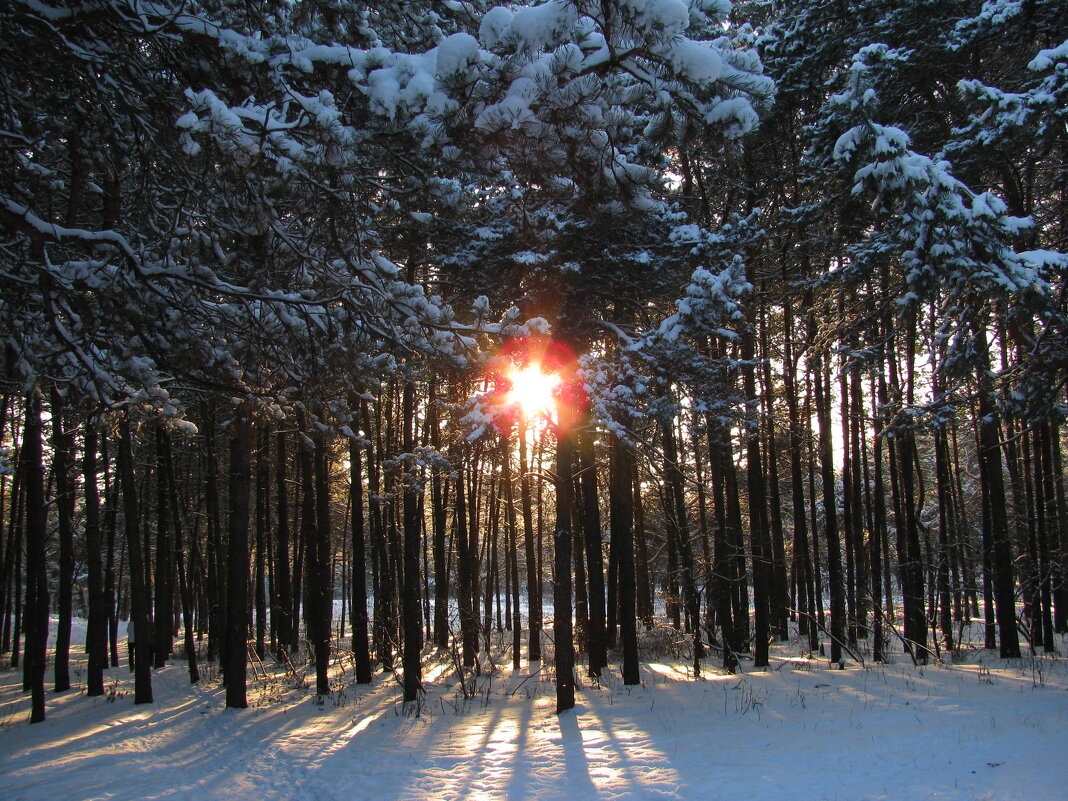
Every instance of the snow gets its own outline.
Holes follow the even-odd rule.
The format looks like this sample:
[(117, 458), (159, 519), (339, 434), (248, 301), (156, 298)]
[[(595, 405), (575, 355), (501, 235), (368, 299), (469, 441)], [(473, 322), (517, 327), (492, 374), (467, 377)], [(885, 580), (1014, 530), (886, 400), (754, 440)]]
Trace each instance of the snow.
[(1067, 40), (1057, 47), (1040, 51), (1036, 57), (1028, 64), (1028, 69), (1035, 71), (1040, 71), (1047, 70), (1055, 64), (1064, 62), (1068, 62), (1068, 40)]
[[(495, 634), (496, 670), (483, 654), (484, 673), (474, 680), (476, 695), (464, 700), (448, 658), (424, 669), (427, 694), (418, 717), (401, 705), (401, 687), (391, 677), (379, 675), (372, 686), (356, 686), (344, 658), (335, 664), (331, 694), (322, 702), (267, 661), (264, 671), (250, 669), (249, 710), (225, 710), (224, 693), (211, 673), (199, 686), (189, 686), (180, 660), (153, 673), (155, 704), (133, 706), (131, 675), (124, 666), (106, 672), (107, 695), (90, 700), (84, 693), (84, 659), (74, 654), (75, 691), (48, 696), (48, 720), (30, 727), (19, 672), (0, 673), (0, 786), (6, 801), (119, 799), (416, 800), (423, 799), (705, 799), (738, 797), (798, 801), (928, 798), (946, 801), (1053, 801), (1063, 798), (1068, 775), (1064, 754), (1068, 734), (1068, 660), (1046, 655), (1002, 662), (986, 651), (971, 650), (965, 663), (917, 668), (899, 653), (894, 664), (831, 670), (824, 661), (799, 655), (797, 643), (774, 645), (771, 668), (729, 676), (707, 671), (696, 681), (674, 649), (671, 630), (653, 631), (659, 652), (647, 650), (640, 686), (624, 688), (615, 667), (599, 682), (581, 677), (578, 708), (557, 717), (550, 669), (536, 664), (512, 672), (508, 634)], [(84, 639), (84, 621), (77, 621), (75, 643)]]

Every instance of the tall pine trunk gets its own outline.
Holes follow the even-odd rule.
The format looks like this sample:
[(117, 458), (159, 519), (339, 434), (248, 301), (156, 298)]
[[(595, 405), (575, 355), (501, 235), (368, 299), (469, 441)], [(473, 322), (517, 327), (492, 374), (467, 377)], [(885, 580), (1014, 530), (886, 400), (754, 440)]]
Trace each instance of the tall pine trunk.
[[(367, 586), (366, 542), (364, 523), (363, 456), (361, 442), (354, 433), (349, 439), (350, 491), (351, 518), (350, 523), (351, 549), (351, 566), (350, 621), (352, 632), (352, 648), (355, 664), (355, 679), (358, 684), (371, 684), (372, 674), (370, 649)], [(349, 403), (355, 411), (357, 407), (357, 398), (352, 398)]]
[(45, 721), (45, 698), (44, 679), (46, 664), (46, 647), (48, 631), (49, 601), (46, 558), (47, 510), (45, 495), (40, 392), (35, 388), (26, 396), (22, 444), (19, 453), (19, 469), (23, 478), (25, 497), (26, 582), (26, 597), (24, 614), (26, 638), (24, 661), (24, 687), (28, 686), (31, 693), (31, 710), (30, 723)]
[(63, 692), (70, 689), (70, 650), (73, 615), (73, 596), (74, 562), (73, 546), (74, 488), (72, 475), (74, 442), (73, 435), (69, 432), (64, 400), (54, 387), (51, 393), (51, 408), (53, 432), (52, 442), (53, 446), (52, 471), (56, 487), (55, 504), (57, 516), (59, 548), (59, 576), (57, 599), (58, 622), (54, 661), (54, 692)]
[[(404, 477), (403, 496), (403, 539), (402, 608), (403, 642), (402, 662), (403, 676), (403, 700), (408, 703), (418, 700), (422, 691), (421, 668), (422, 633), (420, 603), (420, 547), (421, 537), (420, 510), (421, 477), (415, 475), (413, 466), (413, 474)], [(415, 446), (414, 428), (415, 406), (415, 393), (414, 382), (409, 379), (404, 382), (402, 393), (403, 452), (414, 456)]]
[(131, 619), (134, 633), (135, 704), (153, 703), (150, 656), (151, 650), (151, 625), (149, 613), (150, 601), (145, 580), (144, 562), (140, 540), (139, 509), (136, 478), (133, 461), (133, 451), (129, 417), (127, 412), (120, 421), (119, 436), (118, 465), (123, 507), (125, 539), (129, 569)]
[(97, 419), (91, 418), (87, 420), (83, 443), (82, 471), (84, 483), (84, 503), (87, 581), (88, 587), (88, 615), (86, 641), (87, 667), (87, 695), (92, 697), (104, 694), (103, 672), (108, 663), (107, 652), (107, 612), (104, 583), (103, 554), (100, 520), (100, 500), (99, 496), (97, 454), (98, 442)]
[(585, 538), (587, 595), (589, 614), (589, 626), (587, 635), (588, 667), (590, 676), (600, 676), (602, 668), (607, 667), (606, 600), (596, 465), (593, 444), (593, 433), (588, 426), (579, 431), (578, 448), (582, 502), (583, 528)]
[(622, 674), (624, 685), (636, 685), (640, 683), (637, 634), (636, 598), (637, 592), (634, 559), (633, 520), (633, 495), (631, 487), (631, 475), (633, 471), (633, 456), (630, 446), (615, 435), (611, 435), (611, 459), (609, 475), (611, 544), (613, 553), (618, 554), (619, 573), (618, 578), (620, 638), (623, 653)]
[(230, 431), (229, 497), (227, 574), (226, 635), (225, 655), (226, 707), (231, 708), (246, 708), (248, 628), (248, 588), (250, 577), (249, 521), (252, 474), (251, 460), (255, 441), (255, 429), (244, 407), (237, 409)]

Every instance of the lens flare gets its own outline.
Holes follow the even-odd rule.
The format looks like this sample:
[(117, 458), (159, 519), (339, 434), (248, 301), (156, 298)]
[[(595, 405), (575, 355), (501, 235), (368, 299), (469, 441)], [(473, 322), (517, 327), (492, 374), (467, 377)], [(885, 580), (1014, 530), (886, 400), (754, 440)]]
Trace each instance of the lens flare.
[(507, 377), (511, 385), (506, 397), (507, 402), (518, 406), (529, 420), (542, 415), (551, 415), (556, 405), (554, 390), (561, 383), (558, 375), (543, 372), (539, 365), (530, 364), (510, 371)]

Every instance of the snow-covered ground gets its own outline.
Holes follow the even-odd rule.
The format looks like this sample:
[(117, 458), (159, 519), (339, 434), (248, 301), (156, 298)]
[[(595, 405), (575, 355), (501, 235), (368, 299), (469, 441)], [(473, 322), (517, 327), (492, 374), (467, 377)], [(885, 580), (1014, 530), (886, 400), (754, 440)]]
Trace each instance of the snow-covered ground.
[(577, 710), (557, 717), (549, 670), (533, 676), (503, 661), (476, 680), (478, 695), (465, 701), (452, 668), (445, 662), (427, 671), (428, 691), (419, 716), (405, 713), (395, 678), (378, 676), (373, 687), (353, 686), (351, 670), (336, 669), (336, 691), (319, 706), (311, 692), (275, 670), (250, 682), (250, 709), (225, 710), (223, 691), (212, 678), (191, 687), (181, 661), (154, 673), (155, 704), (133, 706), (131, 676), (124, 667), (108, 671), (106, 697), (85, 697), (83, 664), (75, 660), (77, 690), (48, 698), (48, 720), (31, 727), (19, 672), (0, 672), (0, 797), (6, 801), (87, 801), (91, 799), (287, 799), (362, 801), (409, 799), (754, 799), (758, 801), (894, 799), (1061, 801), (1068, 798), (1068, 659), (1040, 656), (1005, 662), (984, 651), (971, 651), (966, 663), (916, 668), (901, 654), (892, 665), (838, 669), (798, 656), (797, 644), (776, 645), (771, 669), (729, 676), (710, 674), (694, 682), (683, 662), (651, 659), (642, 665), (642, 686), (625, 688), (615, 668), (597, 685), (583, 678)]

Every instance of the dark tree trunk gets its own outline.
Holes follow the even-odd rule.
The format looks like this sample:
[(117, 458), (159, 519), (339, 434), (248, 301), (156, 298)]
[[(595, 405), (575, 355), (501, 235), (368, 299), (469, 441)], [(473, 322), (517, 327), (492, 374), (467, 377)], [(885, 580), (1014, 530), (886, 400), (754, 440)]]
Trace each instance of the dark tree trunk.
[[(324, 697), (330, 693), (328, 673), (333, 591), (332, 557), (330, 531), (327, 451), (323, 432), (317, 429), (312, 433), (310, 445), (303, 436), (300, 451), (302, 479), (301, 512), (301, 527), (306, 556), (305, 613), (308, 635), (314, 654), (316, 677), (316, 694)], [(307, 428), (302, 417), (299, 425), (302, 431)]]
[[(988, 502), (990, 526), (994, 591), (1001, 658), (1020, 657), (1019, 641), (1016, 628), (1015, 587), (1011, 546), (1009, 542), (999, 428), (999, 413), (993, 399), (990, 374), (984, 370), (980, 375), (979, 406), (979, 447), (980, 475)], [(986, 337), (981, 333), (976, 344), (982, 353), (986, 353)]]
[[(858, 621), (857, 598), (860, 585), (856, 560), (857, 546), (854, 529), (856, 513), (853, 506), (853, 491), (855, 466), (850, 450), (850, 419), (852, 415), (852, 404), (848, 390), (848, 376), (842, 363), (839, 374), (839, 400), (842, 443), (843, 443), (841, 475), (842, 487), (842, 517), (841, 524), (845, 561), (846, 632), (847, 642), (855, 649), (858, 638)], [(828, 395), (831, 391), (832, 382), (828, 380)]]
[(634, 516), (635, 565), (636, 601), (636, 613), (639, 619), (643, 621), (647, 628), (652, 628), (654, 614), (652, 584), (649, 573), (650, 559), (647, 534), (646, 534), (640, 470), (636, 457), (632, 462), (632, 485)]
[(269, 510), (269, 451), (270, 437), (268, 428), (265, 426), (260, 429), (256, 459), (256, 499), (254, 601), (256, 611), (255, 622), (255, 647), (257, 658), (261, 660), (265, 657), (268, 622), (267, 596), (268, 534), (270, 529)]
[[(895, 449), (896, 460), (891, 463), (897, 475), (898, 499), (896, 520), (899, 569), (901, 580), (905, 647), (916, 663), (927, 663), (927, 620), (924, 608), (925, 585), (924, 576), (924, 564), (919, 535), (914, 468), (916, 456), (914, 431), (908, 414), (901, 413), (895, 429)], [(904, 338), (904, 347), (906, 364), (905, 387), (905, 402), (910, 408), (913, 403), (915, 322), (909, 319)], [(891, 385), (902, 386), (897, 374), (897, 358), (892, 339), (887, 353)]]
[(745, 553), (742, 516), (738, 478), (729, 446), (725, 441), (723, 452), (724, 491), (726, 514), (726, 574), (729, 581), (730, 601), (732, 609), (731, 643), (735, 653), (749, 651), (748, 641), (750, 636), (749, 594), (745, 563)]
[(460, 635), (462, 651), (462, 663), (464, 667), (474, 667), (478, 649), (478, 621), (472, 598), (474, 580), (473, 573), (474, 569), (468, 533), (468, 517), (465, 464), (458, 467), (455, 485), (455, 536), (457, 551), (458, 606), (460, 622)]
[(216, 434), (213, 408), (205, 408), (206, 430), (204, 461), (205, 501), (207, 540), (206, 559), (207, 575), (206, 598), (208, 606), (208, 660), (219, 659), (225, 681), (226, 659), (222, 655), (225, 648), (225, 593), (222, 551), (221, 520), (216, 452)]
[(740, 649), (736, 639), (736, 630), (734, 625), (731, 572), (732, 548), (728, 533), (725, 470), (730, 458), (724, 438), (726, 434), (710, 414), (706, 419), (710, 469), (712, 478), (713, 505), (716, 522), (716, 533), (713, 539), (712, 594), (714, 599), (715, 617), (720, 630), (723, 656), (722, 665), (727, 672), (734, 673), (737, 667), (737, 654)]
[(864, 530), (866, 526), (870, 529), (870, 515), (866, 509), (863, 489), (868, 486), (868, 470), (865, 444), (862, 440), (863, 394), (860, 370), (855, 369), (850, 373), (848, 390), (850, 394), (849, 440), (851, 452), (851, 479), (852, 540), (853, 546), (856, 589), (855, 609), (854, 610), (858, 637), (868, 638), (866, 589), (868, 570), (866, 559)]
[[(9, 638), (4, 637), (9, 615), (11, 597), (10, 588), (13, 557), (10, 547), (10, 539), (5, 539), (6, 508), (7, 494), (7, 472), (0, 472), (0, 655), (7, 652), (9, 645)], [(10, 398), (6, 393), (0, 396), (0, 440), (6, 439), (7, 416)]]
[(686, 515), (686, 507), (684, 495), (684, 476), (681, 468), (673, 420), (661, 421), (665, 468), (665, 487), (667, 498), (664, 507), (669, 510), (668, 520), (669, 536), (674, 536), (680, 563), (680, 581), (686, 613), (693, 639), (693, 653), (695, 673), (699, 673), (700, 660), (705, 655), (700, 632), (700, 599), (696, 586), (694, 561)]
[[(18, 528), (16, 524), (19, 502), (18, 495), (16, 491), (18, 471), (16, 469), (16, 480), (12, 487), (9, 508), (6, 502), (8, 498), (7, 489), (7, 474), (0, 475), (0, 531), (4, 526), (6, 509), (9, 515), (7, 529), (7, 538), (3, 546), (3, 565), (0, 571), (0, 656), (11, 649), (11, 621), (15, 597), (13, 589), (16, 555), (16, 549), (19, 543)], [(3, 400), (3, 409), (6, 410), (8, 401), (6, 395)], [(18, 432), (14, 432), (14, 439), (18, 438)]]
[(25, 492), (26, 584), (25, 619), (26, 642), (24, 658), (24, 687), (28, 685), (31, 695), (31, 709), (30, 724), (45, 721), (45, 694), (44, 683), (49, 607), (46, 555), (47, 523), (47, 508), (45, 495), (40, 392), (35, 388), (26, 397), (22, 444), (19, 453), (19, 465)]
[(131, 619), (133, 623), (134, 638), (135, 704), (152, 703), (153, 699), (151, 680), (151, 648), (152, 634), (149, 614), (150, 600), (145, 580), (144, 562), (141, 549), (137, 487), (133, 461), (132, 439), (128, 415), (124, 415), (120, 422), (118, 464), (123, 503), (125, 538), (129, 569)]
[(184, 650), (191, 685), (197, 683), (200, 677), (195, 640), (193, 613), (193, 599), (185, 560), (184, 533), (186, 522), (181, 517), (173, 454), (170, 437), (164, 432), (160, 441), (159, 468), (160, 472), (159, 479), (164, 484), (165, 502), (169, 505), (174, 526), (174, 563), (176, 568), (184, 632)]
[(277, 586), (276, 593), (277, 601), (273, 609), (278, 641), (279, 655), (285, 658), (295, 647), (297, 638), (292, 613), (293, 600), (292, 595), (289, 512), (287, 472), (286, 434), (280, 431), (276, 438), (275, 474), (276, 478), (276, 558), (275, 574)]
[(104, 594), (107, 619), (109, 651), (111, 667), (118, 667), (120, 663), (118, 651), (118, 626), (119, 620), (116, 593), (117, 584), (116, 553), (118, 502), (116, 495), (116, 485), (112, 478), (109, 453), (109, 439), (105, 436), (101, 442), (101, 454), (104, 474), (105, 504), (103, 518), (107, 541), (107, 558), (104, 571)]
[(1052, 468), (1057, 524), (1054, 538), (1055, 556), (1052, 592), (1054, 600), (1054, 631), (1062, 634), (1068, 632), (1068, 504), (1064, 483), (1065, 475), (1061, 445), (1061, 436), (1059, 427), (1051, 423), (1052, 433)]
[[(769, 663), (769, 653), (772, 569), (770, 539), (767, 518), (767, 505), (759, 420), (757, 416), (756, 378), (755, 367), (745, 371), (743, 378), (743, 388), (747, 402), (751, 407), (750, 417), (746, 421), (747, 482), (748, 486), (753, 575), (754, 619), (754, 667), (766, 667)], [(754, 360), (753, 332), (749, 329), (742, 339), (742, 359), (748, 361)]]
[(256, 434), (247, 410), (243, 408), (238, 410), (231, 426), (230, 439), (227, 602), (225, 662), (226, 704), (227, 708), (246, 708), (248, 628), (248, 587), (250, 578), (249, 511), (252, 477), (251, 461)]
[(823, 492), (831, 604), (831, 663), (842, 663), (842, 647), (846, 634), (846, 614), (845, 591), (842, 573), (842, 555), (837, 518), (835, 485), (832, 450), (830, 410), (829, 398), (825, 390), (823, 357), (815, 357), (813, 367), (814, 391), (819, 432), (818, 449)]
[[(768, 568), (770, 625), (776, 638), (782, 641), (789, 640), (789, 583), (786, 566), (785, 545), (778, 457), (778, 449), (775, 426), (769, 422), (775, 420), (774, 398), (775, 392), (770, 359), (765, 358), (761, 367), (761, 403), (765, 418), (770, 424), (761, 427), (764, 431), (764, 444), (766, 455), (766, 486), (768, 537), (765, 542), (771, 562)], [(761, 350), (764, 354), (769, 353), (767, 317), (766, 312), (759, 315), (759, 330)]]
[(936, 487), (939, 508), (937, 574), (936, 578), (939, 602), (939, 626), (942, 632), (942, 641), (947, 651), (954, 651), (954, 642), (952, 608), (950, 588), (950, 538), (953, 521), (953, 500), (949, 466), (948, 442), (944, 428), (940, 428), (935, 433)]
[(502, 480), (504, 492), (505, 515), (508, 540), (507, 547), (507, 556), (509, 571), (511, 576), (510, 591), (510, 626), (512, 634), (512, 663), (513, 671), (518, 671), (521, 666), (521, 652), (522, 642), (519, 581), (518, 574), (518, 536), (514, 500), (514, 491), (511, 460), (512, 446), (510, 437), (503, 437), (501, 442)]
[[(23, 589), (23, 572), (25, 545), (25, 493), (23, 471), (19, 467), (15, 477), (12, 509), (13, 521), (12, 527), (13, 557), (13, 600), (12, 604), (13, 626), (11, 637), (11, 656), (10, 665), (13, 669), (19, 667), (23, 629), (24, 598)], [(24, 691), (30, 687), (24, 682)], [(21, 453), (19, 459), (21, 463)]]
[(618, 554), (619, 574), (618, 579), (620, 636), (623, 654), (622, 673), (624, 685), (636, 685), (640, 683), (637, 635), (636, 589), (632, 524), (633, 520), (633, 494), (631, 486), (631, 476), (633, 472), (633, 456), (629, 445), (612, 435), (609, 488), (610, 492), (610, 510), (611, 544), (613, 553)]
[(89, 419), (86, 424), (83, 446), (82, 472), (84, 477), (84, 504), (87, 578), (88, 588), (88, 617), (86, 641), (87, 665), (87, 695), (92, 697), (104, 694), (103, 670), (108, 666), (107, 643), (107, 624), (108, 614), (105, 595), (103, 561), (103, 551), (100, 522), (100, 500), (97, 482), (98, 478), (97, 454), (98, 438), (96, 419)]
[(54, 692), (63, 692), (70, 689), (70, 649), (73, 614), (73, 596), (74, 562), (73, 546), (74, 486), (71, 472), (74, 464), (73, 435), (69, 432), (64, 402), (58, 391), (53, 388), (51, 395), (51, 406), (53, 433), (52, 441), (53, 447), (52, 469), (56, 490), (55, 503), (58, 528), (59, 552), (58, 595), (58, 624), (54, 660)]
[(392, 571), (389, 564), (385, 527), (385, 511), (381, 499), (380, 467), (383, 460), (381, 425), (372, 427), (370, 413), (365, 403), (361, 409), (364, 422), (364, 429), (369, 441), (367, 459), (369, 502), (369, 521), (372, 558), (374, 601), (373, 639), (375, 655), (381, 665), (388, 670), (393, 668), (393, 641), (391, 633), (394, 628)]
[(1036, 432), (1039, 474), (1036, 478), (1036, 489), (1039, 493), (1041, 507), (1038, 548), (1040, 571), (1040, 593), (1042, 644), (1045, 653), (1055, 652), (1053, 609), (1053, 577), (1058, 568), (1052, 559), (1057, 549), (1056, 529), (1057, 525), (1052, 451), (1053, 447), (1051, 432), (1052, 424), (1047, 421), (1040, 424)]
[(580, 478), (582, 489), (583, 529), (585, 535), (587, 596), (589, 608), (589, 624), (587, 642), (590, 676), (599, 676), (608, 663), (606, 633), (606, 605), (601, 530), (596, 468), (592, 432), (585, 427), (578, 435)]
[(899, 548), (899, 566), (903, 579), (903, 613), (905, 617), (904, 635), (915, 660), (921, 664), (927, 662), (927, 620), (924, 608), (925, 589), (923, 556), (920, 543), (916, 510), (914, 461), (915, 457), (915, 443), (914, 434), (910, 429), (898, 433), (899, 480), (902, 488), (903, 536), (899, 533), (899, 544), (904, 543), (904, 549)]
[(523, 521), (527, 582), (528, 608), (528, 662), (541, 661), (541, 637), (543, 612), (542, 605), (542, 584), (533, 523), (530, 472), (527, 455), (527, 441), (525, 424), (521, 421), (518, 429), (521, 508)]
[[(585, 552), (584, 519), (580, 513), (582, 506), (582, 490), (581, 483), (576, 472), (576, 478), (572, 491), (572, 547), (573, 569), (574, 627), (573, 635), (577, 652), (584, 652), (587, 647), (587, 635), (589, 627), (589, 603), (586, 577)], [(576, 434), (574, 456), (573, 473), (578, 470), (579, 451), (577, 435)]]
[(558, 714), (575, 707), (575, 658), (572, 613), (572, 576), (571, 572), (573, 535), (572, 520), (575, 450), (575, 434), (566, 405), (562, 404), (559, 413), (561, 417), (559, 439), (557, 446), (556, 497), (554, 600), (554, 621), (553, 628), (555, 648), (556, 710)]
[[(433, 536), (434, 593), (433, 612), (433, 622), (434, 642), (440, 650), (448, 649), (450, 636), (449, 625), (449, 595), (448, 580), (447, 525), (448, 482), (441, 476), (439, 470), (434, 470), (431, 480), (431, 520)], [(441, 435), (436, 380), (432, 380), (429, 389), (427, 420), (431, 447), (437, 452), (441, 452)]]
[[(352, 650), (354, 654), (356, 683), (369, 685), (372, 680), (368, 613), (366, 549), (364, 525), (364, 502), (362, 456), (362, 442), (353, 435), (349, 440), (351, 529), (351, 595), (350, 617), (352, 632)], [(354, 410), (357, 405), (357, 400), (353, 398), (349, 400)]]
[(173, 649), (173, 630), (174, 586), (173, 547), (171, 543), (171, 509), (167, 496), (167, 488), (163, 473), (164, 451), (169, 451), (169, 436), (164, 430), (158, 422), (155, 427), (156, 451), (156, 504), (157, 526), (156, 539), (153, 667), (163, 668)]
[[(419, 511), (421, 479), (414, 475), (405, 476), (403, 490), (403, 556), (402, 591), (403, 647), (402, 658), (403, 680), (403, 700), (408, 703), (418, 700), (422, 692), (421, 660), (422, 634), (420, 603), (420, 555), (421, 529)], [(415, 410), (415, 388), (412, 380), (405, 380), (402, 391), (402, 413), (403, 447), (405, 454), (414, 454), (415, 448), (414, 424)]]
[(790, 303), (785, 303), (784, 308), (784, 335), (785, 339), (783, 383), (787, 405), (790, 442), (791, 495), (793, 514), (793, 544), (794, 560), (793, 567), (797, 585), (796, 602), (799, 634), (808, 636), (808, 649), (814, 652), (818, 647), (818, 629), (816, 625), (813, 592), (813, 570), (810, 552), (802, 469), (802, 459), (807, 430), (803, 433), (800, 418), (796, 379), (796, 355), (794, 351), (794, 336), (793, 317)]
[(884, 615), (882, 600), (882, 552), (888, 529), (883, 474), (885, 461), (883, 456), (885, 417), (882, 411), (888, 404), (885, 376), (880, 372), (877, 384), (876, 396), (873, 400), (872, 424), (874, 433), (873, 440), (873, 524), (870, 535), (869, 549), (870, 555), (870, 587), (873, 616), (872, 659), (877, 662), (885, 662)]

